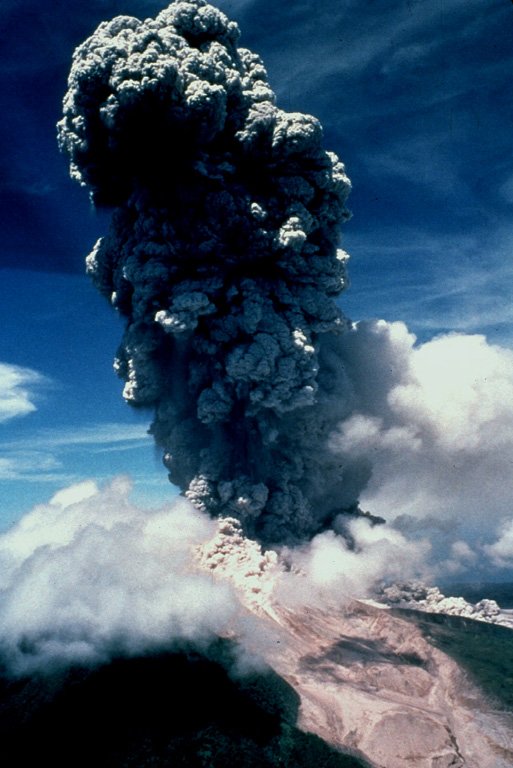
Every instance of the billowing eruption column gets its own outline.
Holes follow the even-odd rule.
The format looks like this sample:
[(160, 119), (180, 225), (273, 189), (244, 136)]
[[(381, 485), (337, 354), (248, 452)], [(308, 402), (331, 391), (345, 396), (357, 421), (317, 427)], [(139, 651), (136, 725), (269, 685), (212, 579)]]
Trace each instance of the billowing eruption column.
[(351, 467), (340, 468), (325, 445), (333, 425), (350, 411), (350, 387), (341, 367), (337, 340), (348, 324), (334, 300), (346, 286), (346, 254), (339, 249), (339, 226), (349, 215), (344, 205), (351, 185), (338, 158), (321, 147), (322, 129), (315, 117), (277, 109), (260, 57), (238, 46), (239, 27), (203, 0), (173, 3), (153, 20), (122, 16), (102, 25), (75, 51), (59, 134), (60, 148), (70, 156), (72, 176), (89, 189), (94, 204), (115, 208), (109, 233), (97, 242), (86, 267), (96, 287), (128, 321), (114, 366), (125, 381), (124, 398), (132, 405), (155, 410), (151, 431), (162, 450), (170, 478), (196, 506), (213, 515), (237, 516), (247, 533), (267, 543), (292, 542), (307, 538), (328, 525), (339, 512), (355, 510), (362, 479)]

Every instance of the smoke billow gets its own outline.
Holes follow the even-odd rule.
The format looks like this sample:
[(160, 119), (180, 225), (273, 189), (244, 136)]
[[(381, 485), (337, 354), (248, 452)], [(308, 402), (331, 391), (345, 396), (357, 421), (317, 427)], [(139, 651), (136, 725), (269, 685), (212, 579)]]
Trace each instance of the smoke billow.
[[(276, 106), (259, 57), (238, 45), (239, 28), (204, 0), (174, 2), (153, 20), (122, 16), (104, 24), (75, 52), (59, 133), (60, 148), (70, 156), (72, 175), (89, 190), (94, 203), (113, 208), (110, 230), (87, 257), (87, 268), (96, 287), (127, 320), (115, 366), (125, 382), (124, 397), (131, 405), (154, 410), (152, 431), (172, 480), (199, 511), (239, 521), (243, 532), (266, 545), (295, 545), (288, 557), (320, 583), (351, 573), (344, 586), (357, 591), (390, 572), (391, 563), (422, 567), (430, 551), (443, 572), (454, 573), (473, 565), (480, 552), (502, 568), (511, 562), (510, 484), (513, 363), (510, 352), (488, 344), (483, 337), (450, 334), (419, 345), (403, 324), (367, 320), (352, 327), (335, 302), (347, 284), (345, 255), (339, 248), (340, 224), (349, 217), (345, 205), (350, 186), (342, 164), (322, 147), (322, 129), (314, 116), (285, 113)], [(362, 516), (359, 503), (381, 517)], [(374, 525), (382, 516), (391, 527)], [(314, 540), (310, 548), (297, 545)]]
[(198, 508), (211, 514), (238, 517), (247, 533), (267, 543), (307, 539), (327, 526), (338, 512), (355, 510), (364, 477), (349, 464), (342, 468), (326, 445), (333, 424), (352, 409), (338, 349), (338, 337), (349, 325), (334, 300), (347, 285), (345, 253), (339, 248), (340, 224), (350, 216), (344, 205), (351, 185), (338, 158), (321, 147), (322, 129), (315, 117), (279, 110), (259, 56), (237, 46), (239, 27), (203, 0), (172, 3), (154, 19), (139, 20), (125, 15), (103, 24), (75, 51), (59, 134), (60, 148), (70, 156), (72, 176), (89, 189), (94, 204), (115, 207), (109, 233), (98, 241), (86, 264), (95, 285), (128, 321), (114, 366), (125, 381), (124, 396), (130, 405), (155, 409), (151, 431), (162, 450), (170, 478)]

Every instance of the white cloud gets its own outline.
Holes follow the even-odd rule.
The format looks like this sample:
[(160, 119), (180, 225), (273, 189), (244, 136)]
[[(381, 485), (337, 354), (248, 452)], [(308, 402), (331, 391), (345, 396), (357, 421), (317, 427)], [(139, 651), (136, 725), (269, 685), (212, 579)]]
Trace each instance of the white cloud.
[(450, 556), (440, 567), (441, 572), (451, 575), (462, 573), (466, 570), (477, 565), (479, 556), (465, 541), (457, 540), (451, 544), (450, 552)]
[(60, 490), (50, 499), (49, 504), (60, 507), (64, 509), (85, 500), (98, 493), (98, 488), (95, 482), (91, 480), (87, 480), (75, 484), (69, 487)]
[[(58, 448), (89, 447), (98, 452), (114, 449), (116, 450), (137, 448), (142, 445), (152, 443), (152, 439), (148, 434), (148, 426), (140, 424), (108, 423), (79, 426), (75, 428), (53, 429), (40, 430), (31, 437), (30, 447), (34, 449), (41, 448)], [(26, 444), (26, 440), (10, 440), (0, 444), (2, 448), (15, 448)]]
[[(334, 531), (327, 531), (316, 536), (309, 544), (297, 549), (287, 551), (284, 556), (293, 569), (283, 575), (278, 589), (280, 597), (285, 602), (307, 602), (336, 595), (339, 601), (359, 597), (366, 597), (375, 583), (382, 579), (395, 580), (430, 576), (427, 560), (430, 549), (429, 541), (410, 541), (400, 532), (387, 525), (373, 525), (363, 517), (341, 523), (347, 536), (339, 535)], [(351, 544), (348, 543), (347, 534), (351, 537)]]
[[(499, 532), (497, 540), (491, 544), (485, 545), (484, 550), (486, 554), (497, 568), (513, 568), (513, 521), (509, 521), (503, 525)], [(509, 511), (513, 515), (513, 508)]]
[(0, 423), (19, 417), (24, 416), (36, 410), (35, 400), (41, 388), (49, 383), (49, 380), (37, 372), (31, 369), (5, 363), (0, 363)]
[[(331, 436), (332, 449), (341, 460), (372, 463), (372, 475), (360, 498), (361, 507), (385, 518), (408, 539), (430, 539), (433, 545), (433, 560), (447, 565), (448, 570), (473, 565), (472, 552), (483, 544), (491, 544), (513, 512), (513, 352), (488, 343), (482, 335), (445, 334), (419, 346), (404, 323), (363, 322), (347, 339), (347, 367), (351, 379), (356, 382), (356, 399), (354, 412)], [(497, 561), (502, 548), (498, 545), (486, 551)], [(504, 533), (503, 549), (509, 540)]]
[(0, 443), (0, 481), (22, 480), (26, 482), (66, 483), (74, 481), (81, 473), (80, 468), (77, 464), (77, 457), (80, 456), (80, 465), (100, 454), (117, 453), (144, 448), (149, 449), (153, 442), (147, 431), (147, 426), (138, 424), (106, 423), (75, 428), (38, 430), (22, 438), (6, 440)]
[[(510, 256), (513, 227), (507, 225), (495, 229), (492, 234), (487, 227), (463, 233), (437, 234), (410, 226), (394, 227), (394, 234), (381, 231), (378, 239), (373, 232), (359, 236), (346, 235), (345, 245), (351, 254), (357, 279), (353, 276), (354, 286), (343, 298), (342, 307), (349, 306), (352, 317), (378, 316), (402, 320), (417, 333), (433, 335), (450, 329), (471, 334), (482, 333), (501, 341), (504, 345), (513, 346), (513, 309), (509, 287), (513, 279), (513, 268)], [(368, 267), (379, 258), (383, 266), (379, 275), (368, 278)], [(356, 271), (363, 266), (361, 274)]]
[(66, 476), (60, 472), (63, 467), (62, 463), (56, 457), (51, 454), (39, 451), (26, 451), (10, 453), (0, 457), (0, 480), (49, 481), (61, 481)]
[(131, 484), (127, 478), (118, 478), (101, 490), (90, 480), (57, 493), (48, 504), (38, 505), (0, 538), (0, 608), (2, 616), (0, 647), (4, 658), (16, 672), (24, 673), (53, 664), (101, 662), (118, 653), (136, 653), (170, 646), (175, 640), (207, 642), (220, 632), (235, 615), (238, 604), (227, 584), (214, 582), (210, 576), (192, 567), (191, 550), (214, 534), (216, 524), (182, 499), (150, 513), (137, 507), (129, 500)]
[(409, 363), (408, 378), (396, 386), (388, 395), (388, 403), (401, 422), (414, 426), (418, 432), (430, 437), (440, 449), (456, 454), (463, 451), (481, 453), (486, 450), (501, 450), (504, 445), (511, 450), (513, 439), (513, 352), (488, 344), (484, 336), (476, 335), (448, 334), (418, 347), (412, 353)]

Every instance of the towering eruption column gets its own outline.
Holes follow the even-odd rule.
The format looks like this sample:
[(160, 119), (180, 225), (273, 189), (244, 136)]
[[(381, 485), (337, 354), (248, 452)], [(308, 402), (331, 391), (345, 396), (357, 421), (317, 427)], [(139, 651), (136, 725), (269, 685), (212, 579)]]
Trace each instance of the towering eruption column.
[(338, 338), (348, 324), (334, 300), (346, 286), (346, 254), (339, 249), (339, 225), (350, 216), (344, 205), (351, 185), (338, 158), (321, 147), (322, 127), (314, 117), (278, 109), (259, 56), (237, 46), (239, 27), (203, 0), (173, 3), (153, 20), (122, 16), (102, 25), (74, 53), (62, 119), (58, 124), (60, 148), (69, 155), (72, 176), (88, 189), (94, 204), (114, 208), (110, 229), (87, 258), (87, 270), (97, 288), (126, 319), (126, 328), (114, 365), (125, 382), (123, 395), (130, 405), (155, 411), (151, 429), (173, 483), (197, 506), (209, 514), (238, 517), (246, 533), (266, 543), (293, 542), (308, 538), (327, 526), (338, 512), (355, 510), (362, 478), (349, 467), (340, 468), (326, 447), (329, 431), (350, 409), (351, 387), (343, 375)]

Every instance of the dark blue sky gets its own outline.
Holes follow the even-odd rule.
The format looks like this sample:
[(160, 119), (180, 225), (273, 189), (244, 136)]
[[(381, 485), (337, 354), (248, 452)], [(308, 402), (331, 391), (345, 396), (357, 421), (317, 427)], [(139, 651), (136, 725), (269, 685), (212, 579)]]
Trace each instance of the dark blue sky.
[[(404, 321), (422, 343), (443, 332), (483, 333), (491, 341), (512, 349), (513, 129), (513, 6), (510, 0), (368, 0), (218, 0), (217, 5), (242, 27), (242, 44), (262, 55), (281, 108), (315, 114), (324, 126), (326, 146), (344, 161), (354, 186), (348, 203), (354, 215), (344, 229), (344, 248), (349, 252), (351, 288), (341, 299), (345, 313), (355, 321), (372, 316)], [(0, 514), (1, 527), (67, 482), (131, 470), (145, 498), (155, 498), (167, 491), (167, 481), (142, 427), (151, 420), (145, 413), (137, 417), (121, 402), (121, 385), (110, 369), (120, 334), (120, 322), (84, 277), (84, 258), (107, 226), (107, 215), (93, 212), (85, 192), (68, 178), (67, 161), (57, 153), (56, 128), (73, 50), (104, 20), (120, 14), (153, 16), (168, 3), (154, 0), (3, 0), (0, 9), (0, 97), (3, 108), (0, 124), (0, 363), (32, 370), (44, 379), (19, 384), (36, 410), (21, 418), (0, 417), (0, 479), (6, 500)], [(0, 380), (8, 392), (11, 385), (0, 369)]]

